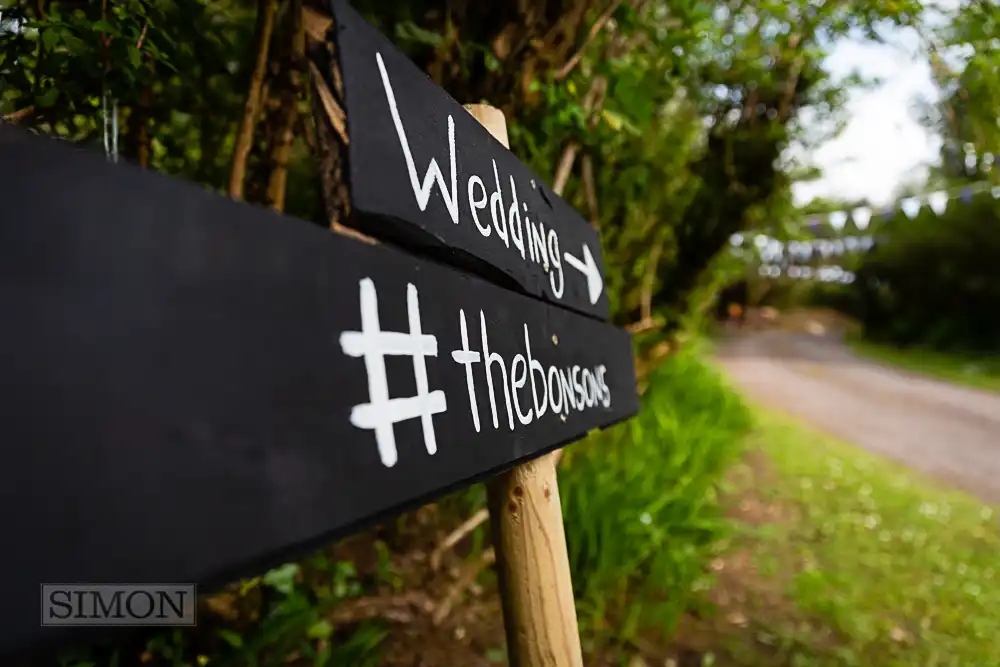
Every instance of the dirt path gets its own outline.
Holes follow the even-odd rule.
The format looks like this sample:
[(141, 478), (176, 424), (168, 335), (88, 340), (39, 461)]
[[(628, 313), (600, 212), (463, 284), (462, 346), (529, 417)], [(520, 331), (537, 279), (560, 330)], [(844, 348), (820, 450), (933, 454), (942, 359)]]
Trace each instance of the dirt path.
[(816, 336), (803, 333), (770, 330), (727, 336), (719, 346), (718, 361), (741, 389), (754, 400), (782, 410), (836, 436), (946, 480), (990, 502), (1000, 502), (1000, 396), (899, 371), (856, 357), (834, 336)]

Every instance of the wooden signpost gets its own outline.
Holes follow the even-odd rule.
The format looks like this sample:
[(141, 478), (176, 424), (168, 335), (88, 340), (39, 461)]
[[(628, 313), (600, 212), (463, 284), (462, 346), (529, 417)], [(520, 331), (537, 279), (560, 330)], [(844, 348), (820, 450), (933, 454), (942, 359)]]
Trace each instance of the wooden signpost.
[[(576, 214), (484, 128), (341, 2), (335, 2), (339, 95), (322, 107), (346, 115), (349, 221), (383, 243), (368, 243), (205, 192), (195, 186), (125, 166), (57, 141), (0, 125), (0, 312), (0, 388), (6, 455), (0, 474), (0, 517), (6, 527), (0, 567), (13, 574), (0, 600), (0, 653), (54, 637), (66, 628), (39, 627), (39, 586), (48, 582), (198, 583), (209, 587), (252, 574), (454, 489), (492, 477), (491, 504), (511, 501), (496, 539), (513, 665), (568, 665), (580, 662), (554, 469), (538, 457), (638, 411), (630, 337), (608, 324), (597, 235)], [(548, 561), (532, 552), (544, 540)]]

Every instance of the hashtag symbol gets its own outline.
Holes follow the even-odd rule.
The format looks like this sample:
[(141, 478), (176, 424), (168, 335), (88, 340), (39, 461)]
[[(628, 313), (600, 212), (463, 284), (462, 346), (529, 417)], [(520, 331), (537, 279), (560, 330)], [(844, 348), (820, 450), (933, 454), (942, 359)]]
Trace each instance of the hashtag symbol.
[[(392, 467), (398, 459), (393, 426), (397, 423), (420, 416), (425, 447), (429, 454), (434, 454), (437, 449), (432, 416), (446, 411), (446, 397), (442, 390), (429, 391), (426, 363), (426, 357), (437, 357), (437, 336), (422, 334), (417, 288), (412, 284), (407, 285), (407, 307), (410, 333), (380, 331), (377, 291), (370, 278), (360, 280), (361, 331), (350, 331), (341, 333), (340, 342), (344, 354), (353, 357), (364, 357), (369, 387), (369, 402), (352, 407), (350, 420), (355, 427), (374, 431), (381, 461), (387, 467)], [(416, 396), (390, 399), (384, 358), (388, 355), (412, 356), (416, 387)]]

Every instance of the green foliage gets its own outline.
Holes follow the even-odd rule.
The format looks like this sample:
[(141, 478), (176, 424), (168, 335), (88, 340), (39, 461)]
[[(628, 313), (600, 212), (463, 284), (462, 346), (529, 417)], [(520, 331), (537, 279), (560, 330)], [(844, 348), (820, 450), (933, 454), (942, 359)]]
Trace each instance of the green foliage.
[(717, 487), (728, 465), (739, 455), (741, 437), (750, 425), (750, 414), (738, 397), (724, 385), (716, 370), (706, 365), (695, 351), (685, 351), (671, 357), (652, 374), (639, 417), (569, 448), (560, 474), (560, 490), (579, 619), (590, 650), (607, 641), (627, 642), (649, 628), (668, 635), (689, 603), (693, 592), (708, 586), (705, 564), (727, 529), (718, 506)]
[[(991, 177), (996, 165), (1000, 143), (1000, 126), (997, 122), (997, 110), (1000, 105), (1000, 7), (997, 3), (974, 0), (957, 4), (954, 15), (929, 37), (935, 48), (932, 58), (932, 67), (940, 92), (940, 100), (935, 106), (925, 110), (925, 121), (944, 137), (940, 175), (950, 180), (980, 180)], [(975, 158), (975, 164), (966, 164), (967, 155)]]
[(861, 320), (868, 338), (903, 346), (920, 345), (939, 350), (965, 350), (977, 352), (997, 352), (1000, 339), (1000, 267), (996, 260), (1000, 253), (1000, 202), (991, 198), (988, 193), (967, 204), (954, 200), (941, 217), (924, 210), (912, 221), (900, 216), (884, 227), (882, 240), (863, 260), (857, 271), (857, 281), (843, 294), (841, 305)]
[(332, 561), (326, 554), (320, 553), (298, 563), (287, 563), (257, 578), (228, 587), (229, 605), (240, 609), (239, 620), (229, 624), (220, 624), (220, 620), (199, 612), (199, 629), (152, 632), (136, 650), (129, 641), (111, 648), (100, 645), (75, 648), (64, 653), (57, 662), (64, 667), (116, 667), (121, 655), (137, 654), (128, 658), (128, 665), (135, 659), (150, 667), (204, 667), (208, 665), (262, 667), (283, 667), (290, 664), (289, 656), (295, 656), (295, 664), (316, 667), (374, 667), (378, 665), (379, 647), (388, 633), (378, 624), (366, 621), (339, 633), (330, 619), (338, 604), (361, 595), (362, 585), (352, 562)]

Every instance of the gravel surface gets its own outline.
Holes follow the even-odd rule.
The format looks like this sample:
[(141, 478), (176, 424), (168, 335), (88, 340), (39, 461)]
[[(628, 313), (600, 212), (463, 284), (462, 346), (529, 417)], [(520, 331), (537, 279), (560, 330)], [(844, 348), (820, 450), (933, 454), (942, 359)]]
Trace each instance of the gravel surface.
[(958, 486), (989, 502), (1000, 502), (1000, 395), (959, 386), (894, 369), (855, 356), (836, 336), (780, 331), (763, 331), (732, 334), (720, 342), (717, 359), (732, 379), (753, 401), (787, 412), (820, 429), (879, 454), (885, 455)]

